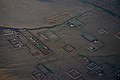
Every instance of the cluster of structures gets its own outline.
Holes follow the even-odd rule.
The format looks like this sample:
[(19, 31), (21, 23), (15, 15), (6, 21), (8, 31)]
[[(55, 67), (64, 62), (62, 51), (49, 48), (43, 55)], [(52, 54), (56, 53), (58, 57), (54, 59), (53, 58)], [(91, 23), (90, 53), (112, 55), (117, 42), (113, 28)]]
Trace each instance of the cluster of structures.
[[(73, 18), (67, 21), (62, 25), (60, 26), (59, 27), (58, 31), (56, 30), (57, 28), (52, 29), (52, 28), (37, 29), (33, 30), (21, 29), (20, 30), (14, 29), (4, 29), (3, 28), (2, 33), (10, 43), (11, 44), (12, 44), (15, 49), (19, 49), (24, 47), (33, 58), (39, 63), (40, 60), (47, 58), (52, 59), (50, 58), (55, 59), (55, 57), (59, 58), (69, 55), (71, 56), (75, 56), (75, 53), (79, 52), (79, 46), (75, 46), (80, 44), (71, 44), (73, 43), (77, 40), (79, 41), (80, 39), (85, 41), (86, 42), (82, 45), (89, 53), (95, 52), (103, 47), (104, 47), (104, 43), (95, 36), (92, 34), (86, 31), (77, 30), (78, 29), (80, 29), (86, 24), (76, 18)], [(57, 80), (62, 79), (60, 75), (56, 75), (54, 71), (46, 66), (43, 61), (42, 65), (41, 62), (40, 62), (41, 63), (35, 66), (36, 67), (34, 71), (32, 72), (32, 76), (33, 76), (35, 80)], [(97, 77), (100, 79), (106, 76), (104, 67), (98, 64), (94, 61), (85, 56), (82, 56), (82, 58), (87, 64), (82, 66), (88, 71), (86, 72), (87, 76), (93, 77)], [(70, 68), (66, 70), (65, 69), (65, 74), (67, 74), (67, 76), (70, 76), (66, 79), (75, 80), (85, 80), (84, 78), (84, 74), (79, 70), (78, 70), (75, 68)], [(65, 35), (67, 35), (67, 36), (70, 40), (72, 38), (68, 36), (67, 33), (61, 37), (59, 30), (60, 29), (62, 30), (61, 26), (63, 27), (64, 24), (64, 26), (66, 30), (62, 32), (65, 33), (65, 31), (71, 31), (75, 32), (74, 30), (76, 29), (76, 33), (80, 35), (76, 37), (80, 37), (81, 38), (72, 39), (74, 41), (71, 41), (69, 40), (68, 42), (64, 40)], [(120, 78), (120, 70), (118, 69), (116, 69), (112, 71), (112, 75), (115, 80), (119, 80)], [(103, 36), (108, 35), (108, 31), (106, 29), (102, 28), (98, 30), (97, 33)], [(119, 32), (114, 35), (117, 39), (120, 39), (120, 32)], [(62, 15), (58, 16), (56, 17), (61, 17)], [(47, 20), (50, 20), (51, 22), (51, 18)], [(55, 20), (57, 19), (55, 16)], [(71, 34), (68, 34), (71, 36), (72, 32)], [(57, 56), (54, 57), (54, 54), (55, 55)], [(64, 15), (68, 13), (63, 14)], [(49, 56), (51, 55), (52, 57)], [(60, 68), (55, 68), (58, 69)], [(80, 33), (77, 33), (78, 32)], [(66, 53), (68, 54), (65, 54)]]
[(51, 54), (52, 52), (53, 54), (53, 51), (41, 41), (38, 39), (28, 31), (26, 30), (18, 30), (8, 29), (4, 29), (2, 33), (5, 35), (7, 40), (12, 44), (15, 49), (22, 48), (22, 47), (26, 47), (28, 52), (29, 52), (32, 57), (36, 60), (38, 60), (42, 58)]
[[(80, 55), (80, 57), (87, 63), (86, 66), (87, 70), (88, 68), (87, 74), (92, 77), (99, 76), (97, 77), (101, 78), (107, 75), (106, 72), (106, 71), (103, 67), (105, 66), (101, 65), (100, 65), (96, 63), (87, 57), (83, 55)], [(115, 69), (113, 65), (112, 67), (109, 65), (108, 64), (106, 65), (110, 67), (107, 68), (111, 70), (110, 71), (112, 75), (112, 76), (114, 79), (115, 80), (119, 80), (120, 78), (120, 69), (116, 68)]]
[(65, 23), (68, 27), (73, 28), (77, 27), (81, 27), (85, 25), (84, 23), (75, 18), (73, 18), (69, 20)]
[(40, 64), (36, 65), (36, 71), (35, 69), (32, 73), (32, 76), (37, 80), (56, 80), (54, 75), (53, 75), (52, 71), (43, 64)]

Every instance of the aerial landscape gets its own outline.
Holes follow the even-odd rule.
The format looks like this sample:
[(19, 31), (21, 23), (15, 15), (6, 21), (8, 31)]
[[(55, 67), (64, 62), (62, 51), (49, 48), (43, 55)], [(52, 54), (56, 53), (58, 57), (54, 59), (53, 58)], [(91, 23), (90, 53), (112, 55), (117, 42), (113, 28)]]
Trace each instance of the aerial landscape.
[(0, 80), (120, 80), (120, 0), (0, 0)]

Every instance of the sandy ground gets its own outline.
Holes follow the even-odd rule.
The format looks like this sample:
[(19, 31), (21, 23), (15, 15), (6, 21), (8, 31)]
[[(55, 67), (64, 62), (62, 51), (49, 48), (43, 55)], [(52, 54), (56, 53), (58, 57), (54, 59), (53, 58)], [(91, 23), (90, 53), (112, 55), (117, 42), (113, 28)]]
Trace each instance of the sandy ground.
[[(51, 17), (53, 17), (57, 15), (60, 15), (61, 13), (68, 12), (69, 14), (74, 16), (75, 15), (79, 12), (89, 9), (89, 8), (81, 3), (79, 2), (81, 1), (73, 0), (52, 0), (51, 2), (47, 1), (37, 0), (1, 0), (0, 3), (0, 25), (8, 27), (25, 28), (32, 28), (44, 26), (46, 26), (49, 24), (44, 23), (46, 22), (45, 19)], [(50, 25), (54, 25), (55, 24), (50, 24)], [(79, 10), (81, 11), (78, 11)], [(64, 20), (63, 21), (64, 23)]]
[[(64, 21), (76, 15), (78, 15), (76, 18), (85, 24), (83, 27), (70, 28), (64, 24), (48, 29), (50, 30), (60, 38), (60, 40), (56, 41), (49, 40), (45, 42), (42, 42), (52, 49), (55, 53), (49, 57), (49, 56), (41, 60), (37, 61), (29, 54), (28, 50), (25, 46), (21, 48), (15, 49), (7, 39), (6, 37), (12, 38), (13, 36), (14, 35), (5, 36), (0, 34), (0, 80), (32, 80), (33, 76), (31, 74), (37, 64), (42, 62), (43, 63), (54, 72), (55, 75), (60, 75), (64, 76), (59, 80), (71, 80), (71, 78), (66, 74), (68, 70), (72, 68), (76, 68), (78, 70), (82, 73), (86, 80), (99, 80), (96, 78), (88, 76), (86, 66), (89, 63), (85, 63), (78, 55), (84, 55), (88, 57), (92, 60), (97, 63), (104, 68), (105, 72), (106, 73), (110, 73), (101, 80), (107, 80), (105, 79), (113, 80), (112, 77), (112, 73), (111, 73), (114, 68), (113, 69), (109, 68), (112, 66), (106, 67), (105, 61), (106, 63), (107, 61), (110, 65), (115, 66), (115, 70), (116, 68), (117, 70), (120, 65), (119, 60), (120, 62), (120, 57), (119, 53), (120, 51), (119, 46), (120, 48), (120, 42), (119, 44), (120, 39), (114, 36), (116, 33), (120, 32), (120, 22), (119, 18), (117, 18), (101, 9), (99, 9), (96, 7), (87, 3), (82, 3), (78, 0), (25, 0), (0, 0), (0, 24), (6, 27), (19, 28), (39, 28), (45, 26), (53, 25), (64, 22)], [(90, 42), (80, 36), (81, 32), (85, 31), (89, 33), (99, 40), (101, 42), (105, 45), (93, 53), (84, 46)], [(66, 12), (67, 12), (67, 19), (61, 18), (60, 18), (61, 20), (54, 24), (48, 24), (46, 23), (46, 19), (53, 19), (57, 17), (58, 19), (60, 15)], [(66, 44), (73, 46), (75, 50), (74, 51), (70, 53), (66, 52), (63, 48)], [(102, 35), (97, 32), (101, 29), (103, 29), (108, 33)], [(39, 31), (39, 29), (31, 31), (31, 33), (34, 33)], [(54, 35), (47, 34), (50, 36), (55, 37)], [(115, 4), (113, 0), (111, 0), (114, 4)], [(116, 9), (112, 11), (116, 12)], [(107, 4), (109, 2), (106, 0)], [(94, 0), (91, 1), (94, 3)], [(113, 9), (115, 8), (111, 8), (111, 10)], [(29, 40), (28, 43), (29, 45)]]

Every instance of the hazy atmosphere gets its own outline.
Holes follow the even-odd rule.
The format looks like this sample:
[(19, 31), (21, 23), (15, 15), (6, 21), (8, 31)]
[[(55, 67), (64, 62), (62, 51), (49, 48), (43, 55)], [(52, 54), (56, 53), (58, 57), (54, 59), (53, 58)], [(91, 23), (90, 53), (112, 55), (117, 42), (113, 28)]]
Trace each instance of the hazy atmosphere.
[(120, 0), (0, 0), (0, 80), (120, 80)]

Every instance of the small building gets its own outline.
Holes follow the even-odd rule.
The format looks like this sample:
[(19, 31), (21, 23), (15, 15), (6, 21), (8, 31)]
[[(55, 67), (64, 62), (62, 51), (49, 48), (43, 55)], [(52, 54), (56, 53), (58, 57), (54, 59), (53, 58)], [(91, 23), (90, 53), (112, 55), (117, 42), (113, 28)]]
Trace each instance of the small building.
[(47, 80), (47, 77), (43, 74), (37, 71), (33, 71), (32, 74), (33, 77), (37, 80)]
[(76, 70), (76, 69), (72, 69), (67, 72), (67, 73), (71, 78), (75, 80), (83, 76), (82, 75), (79, 71)]
[(103, 76), (104, 75), (104, 71), (103, 70), (100, 66), (93, 62), (91, 62), (91, 63), (87, 65), (88, 70), (89, 68), (90, 75), (93, 75), (94, 73), (99, 76)]
[(104, 72), (102, 68), (98, 66), (99, 67), (96, 67), (93, 71), (99, 76), (103, 76), (104, 74)]
[(2, 31), (4, 35), (8, 35), (13, 34), (13, 31), (10, 29), (3, 29)]
[(15, 47), (13, 48), (20, 48), (24, 45), (23, 44), (19, 38), (15, 38), (7, 40), (11, 42), (10, 43)]
[(42, 64), (38, 64), (36, 67), (42, 74), (46, 75), (52, 72), (51, 71), (51, 70), (46, 67), (46, 66)]
[(70, 20), (66, 22), (66, 25), (71, 28), (79, 27), (84, 25), (84, 23), (75, 18), (74, 18), (70, 19)]
[(87, 40), (91, 42), (98, 40), (90, 34), (88, 33), (83, 32), (85, 33), (81, 33), (81, 36)]
[(49, 38), (45, 35), (42, 33), (38, 33), (38, 39), (43, 42), (49, 41)]
[(109, 33), (105, 30), (107, 29), (102, 28), (97, 31), (100, 35), (107, 35)]
[(115, 37), (119, 39), (120, 39), (120, 32), (119, 32), (115, 34)]
[(76, 49), (72, 46), (68, 44), (66, 44), (66, 45), (62, 47), (65, 51), (69, 53), (75, 50)]
[(88, 65), (87, 66), (88, 69), (91, 70), (95, 69), (98, 65), (97, 64), (92, 62), (93, 63), (91, 63)]
[(116, 80), (120, 80), (120, 70), (114, 70), (116, 71), (112, 71), (114, 72), (112, 73), (114, 78), (116, 78)]
[(48, 55), (52, 53), (53, 51), (42, 42), (38, 40), (34, 37), (27, 37), (30, 42), (38, 49), (45, 55)]
[(58, 35), (49, 29), (46, 29), (42, 30), (40, 33), (39, 31), (39, 36), (40, 36), (45, 39), (47, 40), (54, 41), (58, 41), (60, 39)]
[(92, 42), (91, 42), (86, 45), (86, 48), (91, 51), (95, 51), (102, 47), (103, 45), (103, 43), (99, 42), (101, 41), (96, 40)]

